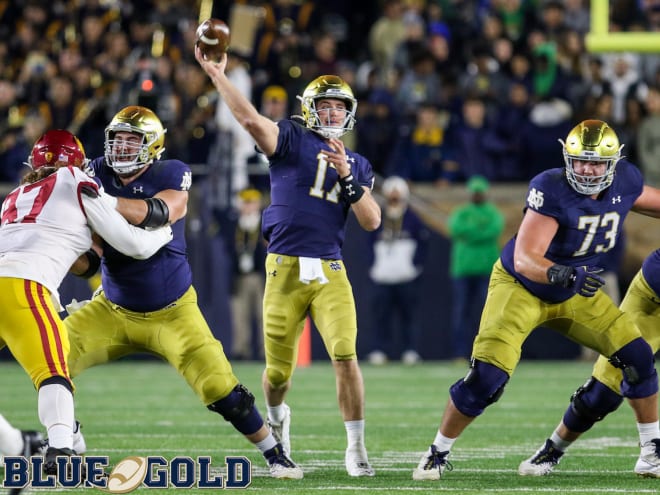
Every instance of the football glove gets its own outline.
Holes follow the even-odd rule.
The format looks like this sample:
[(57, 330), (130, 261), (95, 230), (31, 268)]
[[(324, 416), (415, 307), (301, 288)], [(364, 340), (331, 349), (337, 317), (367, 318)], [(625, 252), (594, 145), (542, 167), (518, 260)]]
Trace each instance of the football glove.
[(574, 267), (555, 264), (549, 268), (547, 274), (550, 284), (570, 288), (577, 294), (587, 297), (593, 297), (599, 288), (605, 284), (605, 280), (597, 274), (603, 272), (602, 268), (594, 266), (584, 266)]

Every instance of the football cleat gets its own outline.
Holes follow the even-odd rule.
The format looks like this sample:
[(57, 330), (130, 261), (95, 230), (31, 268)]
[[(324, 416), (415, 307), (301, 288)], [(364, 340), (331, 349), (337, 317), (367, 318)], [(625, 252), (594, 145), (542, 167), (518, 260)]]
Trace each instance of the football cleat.
[(450, 451), (438, 452), (436, 445), (431, 445), (429, 449), (426, 453), (424, 453), (417, 467), (413, 472), (412, 476), (413, 480), (419, 481), (428, 480), (439, 480), (445, 470), (450, 471), (454, 468), (448, 460), (449, 452)]
[(279, 442), (276, 446), (264, 453), (267, 460), (271, 476), (271, 477), (279, 479), (303, 479), (303, 470), (295, 464), (287, 455), (280, 443)]
[(63, 448), (61, 449), (53, 447), (48, 447), (45, 455), (43, 468), (44, 474), (49, 475), (57, 475), (58, 471), (57, 460), (58, 457), (69, 457), (77, 455), (75, 451), (67, 448)]
[(547, 439), (544, 445), (531, 457), (520, 463), (518, 470), (519, 474), (525, 476), (543, 476), (548, 475), (552, 472), (554, 468), (559, 462), (564, 453), (564, 452), (558, 450), (550, 439)]
[[(44, 452), (47, 446), (47, 442), (43, 438), (42, 434), (36, 431), (26, 430), (22, 430), (21, 432), (24, 443), (24, 447), (21, 455), (26, 458), (37, 455), (43, 455)], [(22, 492), (23, 488), (11, 488), (8, 493), (10, 495), (18, 495)]]
[(284, 419), (280, 423), (276, 423), (268, 418), (267, 424), (276, 441), (282, 445), (284, 451), (287, 455), (291, 455), (290, 433), (291, 413), (289, 406), (285, 404), (282, 405), (285, 411)]
[(660, 439), (654, 439), (642, 445), (640, 455), (635, 465), (634, 472), (639, 475), (645, 477), (660, 478)]
[(375, 471), (369, 463), (367, 453), (365, 448), (362, 446), (360, 447), (350, 447), (346, 449), (345, 458), (345, 467), (350, 477), (370, 477), (375, 476)]

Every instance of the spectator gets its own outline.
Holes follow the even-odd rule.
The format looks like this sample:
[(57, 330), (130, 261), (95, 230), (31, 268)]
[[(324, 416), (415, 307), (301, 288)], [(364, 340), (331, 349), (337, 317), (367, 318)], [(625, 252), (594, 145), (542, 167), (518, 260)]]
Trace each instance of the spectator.
[(655, 86), (649, 89), (646, 101), (646, 110), (647, 114), (643, 119), (639, 129), (637, 147), (638, 156), (640, 161), (640, 166), (647, 184), (656, 187), (660, 187), (660, 162), (658, 158), (660, 155), (660, 89)]
[(452, 179), (452, 175), (443, 171), (445, 131), (441, 124), (438, 109), (435, 105), (423, 102), (415, 112), (416, 121), (413, 126), (403, 127), (402, 135), (392, 156), (388, 167), (390, 174), (400, 176), (409, 181), (416, 182), (424, 182), (438, 185)]
[(227, 232), (226, 245), (232, 261), (232, 271), (231, 284), (232, 338), (231, 355), (233, 359), (247, 360), (255, 358), (264, 359), (262, 326), (263, 322), (262, 312), (265, 278), (264, 266), (266, 255), (266, 244), (261, 233), (262, 194), (254, 188), (246, 188), (238, 194), (238, 214), (232, 229)]
[(371, 350), (367, 359), (373, 364), (382, 364), (399, 356), (404, 364), (414, 364), (421, 360), (420, 352), (420, 323), (417, 309), (420, 301), (420, 277), (422, 273), (430, 233), (420, 218), (409, 206), (409, 189), (405, 180), (397, 176), (390, 176), (383, 182), (382, 191), (385, 201), (382, 224), (378, 229), (370, 234), (372, 261), (369, 274), (374, 286), (371, 295), (374, 318), (371, 334)]
[(456, 359), (468, 359), (471, 354), (470, 345), (479, 328), (479, 320), (486, 297), (490, 275), (493, 265), (500, 253), (499, 238), (504, 228), (504, 217), (495, 204), (487, 200), (486, 195), (490, 185), (484, 177), (473, 176), (467, 183), (467, 189), (470, 194), (470, 202), (455, 209), (451, 214), (448, 221), (448, 229), (452, 244), (450, 266), (453, 290), (453, 309), (451, 317), (451, 356)]

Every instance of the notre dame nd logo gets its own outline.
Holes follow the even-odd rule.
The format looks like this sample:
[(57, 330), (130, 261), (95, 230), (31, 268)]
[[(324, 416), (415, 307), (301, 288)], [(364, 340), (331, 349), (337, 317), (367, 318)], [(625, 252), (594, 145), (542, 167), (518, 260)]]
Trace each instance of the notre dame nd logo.
[(537, 191), (536, 188), (531, 188), (528, 195), (527, 202), (529, 206), (537, 210), (543, 206), (544, 200), (544, 193), (541, 191)]

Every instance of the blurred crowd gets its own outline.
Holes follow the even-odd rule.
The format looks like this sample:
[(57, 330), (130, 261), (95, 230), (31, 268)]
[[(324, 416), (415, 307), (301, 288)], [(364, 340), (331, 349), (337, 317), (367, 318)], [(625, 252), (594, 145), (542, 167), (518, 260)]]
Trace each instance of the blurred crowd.
[[(398, 175), (410, 181), (446, 185), (480, 175), (493, 182), (526, 181), (541, 170), (563, 165), (558, 138), (566, 135), (574, 123), (588, 117), (609, 121), (625, 145), (624, 154), (641, 168), (650, 184), (660, 185), (660, 55), (621, 52), (595, 55), (586, 51), (584, 39), (590, 25), (589, 0), (363, 0), (359, 2), (307, 0), (215, 1), (211, 16), (235, 21), (228, 70), (264, 113), (276, 119), (299, 112), (296, 96), (316, 75), (336, 73), (350, 84), (359, 100), (356, 131), (347, 137), (347, 146), (368, 157), (380, 176)], [(90, 158), (103, 154), (104, 128), (116, 110), (133, 103), (153, 108), (168, 129), (165, 157), (176, 157), (198, 167), (194, 170), (211, 175), (228, 196), (251, 183), (264, 188), (262, 163), (251, 145), (241, 147), (236, 140), (237, 128), (194, 58), (193, 49), (201, 3), (182, 0), (15, 0), (0, 2), (0, 181), (16, 182), (32, 144), (46, 128), (67, 128), (80, 137)], [(660, 31), (660, 3), (655, 0), (610, 0), (610, 31)]]

